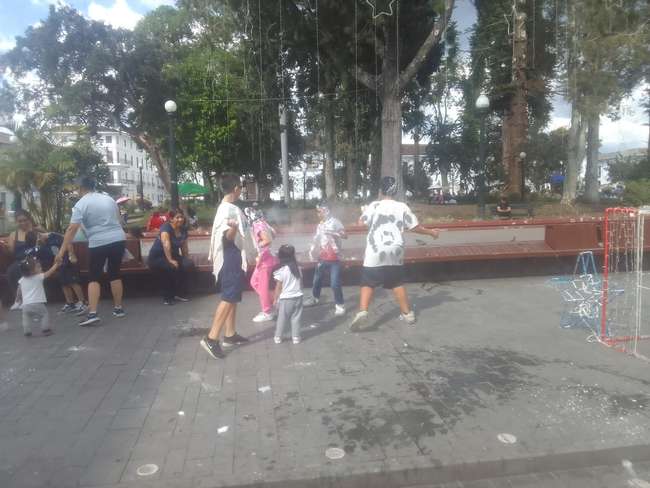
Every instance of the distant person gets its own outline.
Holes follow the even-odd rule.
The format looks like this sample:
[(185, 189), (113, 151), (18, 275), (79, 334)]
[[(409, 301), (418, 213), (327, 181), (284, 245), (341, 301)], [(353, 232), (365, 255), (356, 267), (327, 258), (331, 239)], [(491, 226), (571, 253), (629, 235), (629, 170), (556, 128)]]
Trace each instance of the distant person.
[(293, 344), (296, 345), (301, 342), (301, 322), (303, 307), (303, 295), (301, 282), (302, 276), (296, 260), (295, 249), (292, 245), (284, 245), (279, 248), (278, 255), (279, 263), (278, 268), (273, 274), (276, 281), (276, 285), (274, 302), (277, 304), (278, 312), (274, 341), (277, 345), (281, 343), (286, 330), (291, 326), (291, 336)]
[(380, 286), (393, 291), (401, 312), (400, 319), (411, 325), (416, 322), (416, 317), (410, 305), (404, 283), (404, 246), (403, 233), (407, 230), (437, 238), (440, 232), (435, 229), (426, 229), (419, 224), (417, 218), (406, 204), (393, 199), (398, 190), (396, 180), (392, 177), (383, 177), (381, 184), (381, 197), (363, 210), (359, 223), (368, 227), (368, 233), (361, 279), (360, 309), (350, 324), (351, 330), (358, 331), (367, 328), (369, 324), (368, 309), (374, 293), (374, 289)]
[(187, 226), (191, 229), (195, 229), (198, 225), (198, 220), (196, 212), (193, 207), (189, 206), (188, 205), (186, 214), (187, 218)]
[(119, 211), (116, 203), (109, 195), (96, 191), (95, 182), (92, 178), (85, 177), (80, 180), (79, 189), (81, 199), (73, 206), (71, 219), (60, 250), (56, 257), (56, 262), (61, 263), (69, 246), (82, 226), (88, 238), (89, 255), (88, 316), (78, 324), (82, 327), (97, 324), (100, 320), (97, 310), (101, 290), (100, 281), (103, 275), (105, 264), (114, 304), (113, 316), (122, 318), (126, 315), (122, 305), (123, 291), (120, 269), (125, 250), (126, 235), (121, 225)]
[(188, 242), (188, 236), (185, 224), (185, 216), (181, 210), (173, 212), (173, 218), (161, 226), (160, 233), (149, 252), (148, 261), (149, 268), (157, 274), (163, 289), (163, 304), (172, 305), (176, 302), (188, 302), (188, 273), (194, 269), (194, 263), (189, 259)]
[(42, 335), (47, 336), (52, 334), (49, 321), (49, 314), (46, 305), (47, 301), (44, 286), (44, 280), (53, 275), (57, 270), (60, 264), (56, 263), (44, 273), (40, 263), (36, 257), (30, 256), (21, 261), (20, 266), (21, 275), (18, 292), (21, 298), (22, 306), (22, 318), (24, 334), (27, 338), (32, 336), (31, 326), (33, 321), (37, 320), (40, 324)]
[(147, 227), (146, 228), (147, 232), (155, 232), (159, 230), (161, 226), (165, 223), (166, 219), (163, 217), (159, 211), (153, 211), (147, 223)]
[(310, 251), (310, 255), (313, 260), (317, 252), (317, 263), (313, 277), (312, 296), (303, 303), (307, 307), (319, 304), (322, 287), (323, 276), (324, 272), (329, 271), (330, 279), (330, 285), (334, 293), (335, 307), (334, 312), (336, 316), (342, 316), (346, 313), (341, 280), (342, 262), (341, 264), (342, 239), (348, 239), (342, 222), (333, 216), (329, 207), (324, 203), (317, 206), (317, 210), (320, 221), (317, 228)]
[(245, 209), (245, 213), (251, 222), (253, 241), (257, 250), (256, 266), (251, 277), (250, 285), (257, 294), (259, 298), (261, 310), (253, 319), (253, 322), (260, 323), (271, 321), (275, 319), (276, 315), (273, 308), (273, 295), (270, 288), (272, 279), (273, 271), (276, 266), (278, 261), (271, 251), (271, 245), (275, 236), (275, 231), (268, 223), (262, 211), (253, 207), (249, 207)]
[(510, 204), (507, 197), (501, 196), (497, 205), (496, 210), (497, 216), (501, 219), (510, 219), (512, 211)]
[(214, 220), (212, 230), (209, 257), (213, 264), (213, 271), (221, 290), (221, 301), (217, 307), (209, 333), (202, 339), (200, 343), (210, 356), (216, 359), (225, 357), (219, 339), (222, 329), (225, 325), (222, 344), (226, 348), (247, 343), (248, 339), (236, 333), (236, 316), (237, 304), (241, 302), (248, 262), (248, 251), (251, 243), (245, 215), (235, 203), (240, 199), (242, 189), (240, 177), (232, 173), (224, 173), (221, 178), (221, 189), (225, 196), (218, 208)]

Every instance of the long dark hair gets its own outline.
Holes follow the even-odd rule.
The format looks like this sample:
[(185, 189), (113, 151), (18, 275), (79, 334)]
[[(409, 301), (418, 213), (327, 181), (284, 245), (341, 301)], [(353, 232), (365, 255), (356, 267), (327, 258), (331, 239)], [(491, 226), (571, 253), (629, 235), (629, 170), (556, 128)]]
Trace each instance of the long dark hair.
[(288, 266), (291, 272), (299, 280), (301, 276), (297, 261), (295, 255), (295, 248), (290, 245), (286, 244), (281, 246), (278, 251), (278, 258), (280, 262), (279, 267)]

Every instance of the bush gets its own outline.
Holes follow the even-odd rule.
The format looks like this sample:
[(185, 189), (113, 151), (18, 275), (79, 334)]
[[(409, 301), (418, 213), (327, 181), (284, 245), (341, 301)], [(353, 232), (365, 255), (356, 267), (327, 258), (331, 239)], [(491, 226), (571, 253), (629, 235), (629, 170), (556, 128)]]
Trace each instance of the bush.
[(650, 204), (650, 179), (642, 179), (640, 180), (630, 181), (626, 182), (626, 185), (623, 196), (623, 201), (627, 204), (633, 206), (640, 206)]

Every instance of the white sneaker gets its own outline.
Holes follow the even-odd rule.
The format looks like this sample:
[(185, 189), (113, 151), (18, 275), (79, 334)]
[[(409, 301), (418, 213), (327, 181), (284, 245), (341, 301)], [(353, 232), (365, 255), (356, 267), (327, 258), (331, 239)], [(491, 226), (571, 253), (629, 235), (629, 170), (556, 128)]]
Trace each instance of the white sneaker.
[(400, 314), (400, 320), (404, 321), (409, 325), (414, 325), (416, 322), (416, 318), (414, 313), (412, 310), (406, 314)]
[(22, 310), (22, 303), (17, 301), (10, 307), (10, 309), (11, 311)]
[(281, 344), (282, 342), (282, 338), (277, 336), (275, 336), (274, 339), (274, 343), (277, 344)]
[(345, 315), (346, 311), (345, 306), (336, 304), (335, 307), (335, 316), (341, 316)]
[(354, 332), (359, 331), (365, 329), (368, 325), (369, 319), (369, 315), (367, 311), (359, 311), (356, 315), (350, 324), (350, 330)]
[(292, 337), (292, 341), (294, 345), (300, 344), (301, 342), (301, 338), (299, 337)]
[(311, 307), (319, 304), (320, 299), (312, 296), (303, 300), (303, 306), (306, 307)]
[(253, 322), (258, 323), (273, 321), (275, 317), (271, 312), (271, 314), (263, 312), (259, 312), (252, 320)]

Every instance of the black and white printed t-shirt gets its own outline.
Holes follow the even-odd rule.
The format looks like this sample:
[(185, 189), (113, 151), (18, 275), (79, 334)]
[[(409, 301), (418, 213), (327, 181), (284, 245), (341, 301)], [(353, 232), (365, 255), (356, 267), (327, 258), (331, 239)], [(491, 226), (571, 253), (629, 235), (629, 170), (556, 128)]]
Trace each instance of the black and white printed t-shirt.
[(361, 222), (368, 226), (367, 244), (365, 250), (364, 267), (373, 267), (403, 265), (404, 249), (403, 231), (415, 228), (418, 224), (417, 218), (406, 204), (393, 200), (380, 200), (372, 203), (365, 209), (361, 217)]

